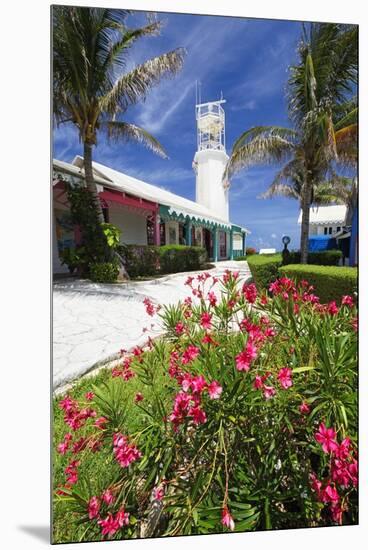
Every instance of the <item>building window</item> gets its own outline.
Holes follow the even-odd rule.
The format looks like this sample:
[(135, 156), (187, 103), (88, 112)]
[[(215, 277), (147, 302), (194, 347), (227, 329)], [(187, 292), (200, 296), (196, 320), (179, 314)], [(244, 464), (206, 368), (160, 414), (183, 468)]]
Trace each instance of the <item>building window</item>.
[(165, 224), (166, 223), (162, 222), (160, 224), (160, 246), (164, 246), (166, 243), (166, 235)]
[(326, 236), (328, 232), (328, 228), (326, 226), (324, 229), (324, 233)]
[(329, 227), (328, 233), (331, 235), (332, 233), (332, 227)]
[(151, 218), (147, 218), (147, 244), (150, 245), (154, 245), (154, 223), (152, 219)]
[(336, 232), (338, 232), (342, 229), (341, 228), (339, 225), (336, 229)]

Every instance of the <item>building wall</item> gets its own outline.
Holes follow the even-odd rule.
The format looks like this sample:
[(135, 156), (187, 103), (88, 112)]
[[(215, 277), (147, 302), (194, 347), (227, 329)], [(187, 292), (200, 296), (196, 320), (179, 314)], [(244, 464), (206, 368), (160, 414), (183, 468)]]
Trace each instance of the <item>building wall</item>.
[(309, 235), (311, 236), (320, 235), (324, 235), (324, 232), (325, 226), (328, 230), (331, 226), (332, 230), (332, 236), (336, 233), (338, 228), (342, 229), (343, 225), (342, 223), (338, 224), (311, 224), (309, 230)]
[(208, 208), (221, 219), (229, 221), (229, 204), (228, 189), (224, 189), (222, 178), (224, 170), (228, 157), (224, 151), (208, 150), (196, 152), (194, 160), (197, 164), (196, 187), (196, 202)]
[(120, 239), (123, 243), (130, 244), (147, 245), (147, 221), (145, 217), (135, 212), (130, 210), (124, 206), (114, 203), (109, 203), (109, 221), (118, 227), (122, 232)]

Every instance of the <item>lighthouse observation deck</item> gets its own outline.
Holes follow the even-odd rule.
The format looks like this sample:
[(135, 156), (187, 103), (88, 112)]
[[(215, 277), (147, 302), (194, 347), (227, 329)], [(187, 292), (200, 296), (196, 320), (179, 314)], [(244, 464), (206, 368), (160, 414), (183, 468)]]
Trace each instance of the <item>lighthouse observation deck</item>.
[(227, 101), (222, 99), (218, 101), (199, 104), (196, 105), (197, 135), (197, 151), (208, 150), (216, 150), (225, 151), (225, 112), (221, 105)]

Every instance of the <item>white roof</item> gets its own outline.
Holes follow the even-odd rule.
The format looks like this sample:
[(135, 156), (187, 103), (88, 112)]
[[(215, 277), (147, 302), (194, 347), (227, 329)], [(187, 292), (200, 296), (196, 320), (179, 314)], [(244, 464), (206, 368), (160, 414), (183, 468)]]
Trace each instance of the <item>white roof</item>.
[[(58, 174), (58, 170), (61, 173), (66, 173), (79, 179), (84, 179), (84, 170), (80, 166), (71, 164), (66, 162), (55, 159), (53, 159), (53, 169), (54, 173)], [(96, 183), (101, 184), (106, 183), (106, 179), (102, 179), (101, 177), (96, 176), (95, 179)], [(53, 180), (53, 184), (57, 184), (57, 179)]]
[[(172, 213), (195, 216), (213, 222), (219, 223), (230, 228), (231, 224), (217, 217), (207, 208), (195, 202), (175, 194), (162, 188), (145, 182), (96, 162), (93, 162), (93, 166), (96, 176), (105, 179), (105, 185), (113, 189), (117, 189), (140, 197), (147, 200), (168, 206), (170, 208), (169, 212)], [(74, 166), (83, 167), (83, 158), (77, 155), (73, 161)]]
[[(310, 224), (345, 224), (347, 209), (346, 205), (325, 205), (323, 206), (314, 206), (310, 208)], [(301, 224), (302, 216), (302, 210), (300, 212), (298, 220), (298, 224)]]

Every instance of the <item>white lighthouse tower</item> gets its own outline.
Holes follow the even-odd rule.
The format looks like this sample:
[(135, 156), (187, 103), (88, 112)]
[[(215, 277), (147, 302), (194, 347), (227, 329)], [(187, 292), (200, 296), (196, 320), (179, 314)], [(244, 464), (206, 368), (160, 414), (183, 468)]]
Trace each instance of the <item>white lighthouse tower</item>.
[(214, 102), (202, 103), (196, 104), (197, 136), (197, 150), (194, 157), (193, 165), (196, 175), (196, 202), (208, 208), (219, 218), (227, 222), (229, 221), (229, 203), (228, 194), (229, 183), (222, 180), (224, 171), (228, 158), (225, 147), (225, 114), (221, 104), (227, 102), (222, 99)]

